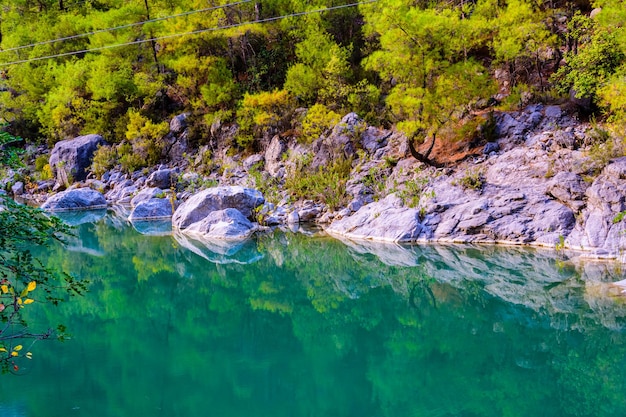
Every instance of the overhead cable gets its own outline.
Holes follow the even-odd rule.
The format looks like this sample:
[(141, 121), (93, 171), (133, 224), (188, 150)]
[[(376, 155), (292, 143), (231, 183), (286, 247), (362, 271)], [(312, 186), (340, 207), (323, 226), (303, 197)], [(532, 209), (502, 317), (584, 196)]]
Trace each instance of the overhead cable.
[(229, 25), (200, 29), (192, 31), (167, 35), (117, 44), (108, 45), (75, 51), (45, 56), (26, 59), (13, 61), (4, 63), (0, 63), (0, 67), (31, 62), (76, 55), (133, 45), (164, 40), (184, 36), (193, 35), (235, 28), (253, 24), (266, 23), (280, 20), (291, 17), (296, 17), (341, 9), (374, 3), (379, 0), (367, 0), (363, 1), (342, 5), (328, 7), (326, 8), (294, 13), (278, 16), (233, 24)]
[(32, 47), (59, 42), (80, 38), (106, 32), (111, 32), (117, 30), (143, 25), (149, 23), (157, 22), (204, 12), (212, 11), (220, 9), (244, 4), (253, 1), (251, 0), (242, 0), (237, 2), (201, 9), (189, 11), (173, 15), (166, 16), (128, 24), (109, 28), (100, 29), (89, 32), (74, 35), (60, 38), (43, 41), (19, 46), (6, 49), (0, 51), (2, 53), (19, 50)]

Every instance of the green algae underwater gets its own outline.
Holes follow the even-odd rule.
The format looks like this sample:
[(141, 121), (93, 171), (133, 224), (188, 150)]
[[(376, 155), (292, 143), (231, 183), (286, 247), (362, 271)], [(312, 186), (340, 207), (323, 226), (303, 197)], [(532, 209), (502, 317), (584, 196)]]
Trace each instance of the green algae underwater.
[(171, 233), (167, 223), (129, 224), (119, 216), (92, 213), (66, 219), (77, 226), (76, 235), (66, 247), (56, 246), (38, 255), (46, 264), (90, 281), (89, 293), (57, 306), (39, 306), (28, 319), (39, 325), (63, 322), (73, 337), (64, 342), (43, 341), (32, 346), (33, 360), (23, 362), (20, 375), (3, 375), (0, 380), (0, 416), (9, 417), (89, 416), (94, 417), (145, 416), (363, 416), (597, 416), (626, 414), (626, 305), (609, 284), (624, 277), (616, 265), (591, 263), (578, 266), (563, 262), (555, 251), (491, 246), (401, 246), (389, 244), (343, 242), (317, 233), (270, 232), (238, 245), (202, 242)]

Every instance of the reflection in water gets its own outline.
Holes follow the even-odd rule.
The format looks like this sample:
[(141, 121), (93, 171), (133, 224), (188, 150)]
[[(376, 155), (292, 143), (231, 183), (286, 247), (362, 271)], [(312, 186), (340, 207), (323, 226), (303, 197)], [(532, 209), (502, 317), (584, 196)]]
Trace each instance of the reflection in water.
[(555, 253), (519, 248), (456, 246), (401, 246), (342, 242), (326, 237), (287, 233), (261, 236), (238, 247), (218, 248), (177, 236), (142, 235), (115, 217), (107, 217), (95, 223), (79, 225), (77, 243), (105, 255), (96, 257), (88, 251), (70, 252), (58, 247), (45, 255), (47, 264), (91, 280), (90, 293), (32, 319), (66, 323), (75, 337), (66, 343), (37, 343), (27, 376), (14, 378), (7, 376), (0, 392), (0, 410), (15, 410), (21, 416), (200, 416), (211, 415), (238, 416), (612, 416), (625, 414), (626, 348), (626, 306), (604, 289), (621, 273), (607, 266), (563, 264)]

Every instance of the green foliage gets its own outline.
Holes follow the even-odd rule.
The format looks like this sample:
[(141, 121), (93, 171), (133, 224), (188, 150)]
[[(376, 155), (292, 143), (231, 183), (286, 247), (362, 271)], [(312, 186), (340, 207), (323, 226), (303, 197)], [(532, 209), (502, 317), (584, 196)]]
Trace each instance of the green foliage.
[(617, 138), (611, 135), (610, 132), (596, 125), (591, 132), (592, 143), (589, 152), (589, 158), (584, 167), (592, 173), (597, 174), (609, 163), (611, 159), (624, 155), (624, 147), (626, 144), (623, 139)]
[(147, 166), (144, 159), (142, 159), (139, 155), (134, 153), (132, 145), (126, 142), (119, 144), (117, 148), (117, 153), (122, 170), (128, 173), (134, 172), (143, 167)]
[(49, 157), (46, 155), (41, 155), (36, 158), (35, 163), (35, 171), (38, 173), (41, 180), (48, 180), (53, 178), (52, 170), (49, 164)]
[(626, 57), (617, 42), (614, 34), (600, 30), (591, 38), (590, 42), (580, 47), (578, 54), (570, 53), (566, 58), (566, 65), (562, 67), (555, 73), (554, 78), (557, 83), (557, 87), (561, 92), (566, 93), (573, 89), (577, 98), (591, 98), (593, 102), (597, 102), (600, 88), (605, 85)]
[(340, 159), (333, 161), (326, 166), (315, 169), (311, 168), (312, 157), (308, 154), (302, 157), (297, 159), (294, 166), (289, 170), (285, 180), (285, 187), (291, 195), (298, 199), (312, 199), (326, 204), (332, 209), (337, 209), (346, 203), (347, 198), (346, 189), (346, 185), (351, 169), (352, 159)]
[(118, 158), (117, 152), (115, 148), (108, 145), (98, 146), (98, 149), (94, 153), (91, 167), (91, 171), (99, 178), (106, 172), (115, 166), (117, 162)]
[(383, 164), (370, 168), (367, 173), (363, 178), (363, 184), (373, 195), (374, 200), (377, 200), (384, 195), (386, 187), (386, 180), (390, 173), (390, 167), (391, 169), (394, 161), (387, 159)]
[[(31, 248), (38, 246), (47, 246), (52, 240), (61, 241), (70, 233), (70, 229), (58, 218), (48, 216), (41, 210), (18, 204), (0, 194), (0, 361), (3, 372), (19, 372), (21, 361), (33, 358), (30, 349), (35, 341), (50, 338), (56, 334), (51, 328), (40, 330), (30, 327), (24, 311), (33, 308), (39, 303), (48, 303), (57, 304), (64, 299), (65, 294), (75, 295), (84, 293), (86, 283), (68, 275), (59, 273), (49, 268), (32, 255)], [(29, 342), (25, 349), (24, 342)]]
[(4, 125), (0, 125), (0, 146), (0, 164), (7, 167), (15, 169), (23, 167), (24, 165), (20, 155), (24, 153), (23, 149), (17, 148), (10, 145), (14, 143), (23, 140), (19, 137), (17, 137), (5, 131), (7, 124)]
[(621, 211), (613, 218), (612, 223), (615, 224), (616, 224), (622, 221), (626, 215), (626, 211)]
[(398, 197), (402, 200), (404, 204), (411, 208), (422, 208), (421, 203), (428, 199), (435, 198), (434, 190), (427, 191), (429, 180), (428, 176), (423, 173), (417, 173), (414, 178), (406, 182), (403, 189), (398, 192)]
[(306, 143), (311, 143), (317, 139), (329, 129), (335, 126), (340, 121), (341, 117), (339, 114), (332, 111), (322, 104), (316, 104), (310, 108), (309, 108), (302, 122), (302, 127), (301, 136), (299, 136), (299, 141)]
[(346, 83), (346, 79), (350, 77), (350, 69), (348, 63), (350, 51), (338, 45), (326, 31), (313, 24), (308, 27), (306, 36), (296, 47), (296, 55), (299, 61), (287, 71), (284, 88), (293, 94), (305, 103), (314, 103), (319, 97), (324, 104), (334, 104), (344, 98), (339, 93), (342, 86)]
[[(262, 193), (266, 202), (277, 204), (282, 197), (280, 180), (275, 177), (273, 177), (268, 173), (261, 170), (259, 166), (255, 165), (250, 169), (249, 174), (253, 181), (251, 185)], [(264, 206), (260, 206), (256, 209), (260, 212)], [(256, 220), (260, 223), (263, 223), (258, 219)]]
[[(561, 60), (561, 51), (570, 51), (554, 79), (561, 91), (572, 89), (580, 96), (591, 97), (611, 119), (618, 135), (623, 128), (626, 43), (624, 3), (618, 0), (601, 0), (592, 4), (603, 9), (594, 19), (586, 17), (588, 2), (540, 2), (532, 0), (416, 1), (390, 0), (254, 24), (246, 22), (341, 5), (333, 2), (271, 1), (208, 11), (137, 25), (130, 25), (152, 16), (169, 16), (205, 7), (195, 0), (175, 2), (120, 2), (116, 0), (71, 3), (31, 2), (8, 0), (3, 4), (0, 64), (103, 47), (96, 51), (4, 66), (0, 78), (0, 118), (11, 123), (11, 133), (49, 144), (86, 133), (100, 133), (113, 145), (128, 140), (138, 156), (120, 155), (127, 170), (159, 160), (162, 148), (158, 131), (139, 132), (137, 114), (154, 125), (182, 113), (188, 113), (190, 148), (211, 144), (212, 149), (231, 147), (232, 135), (223, 135), (235, 122), (240, 128), (235, 140), (239, 149), (258, 150), (258, 138), (294, 129), (291, 120), (296, 105), (328, 110), (327, 115), (320, 111), (303, 136), (307, 142), (326, 124), (325, 116), (354, 111), (370, 123), (397, 127), (418, 141), (454, 128), (474, 110), (474, 104), (498, 92), (510, 95), (501, 108), (514, 109), (530, 97), (539, 98), (551, 87), (547, 81)], [(509, 79), (494, 79), (495, 70), (504, 70)], [(45, 43), (58, 37), (70, 37), (64, 41)], [(34, 42), (35, 47), (10, 50)], [(569, 19), (567, 31), (563, 31), (563, 18)], [(115, 31), (100, 30), (130, 24)], [(130, 42), (139, 42), (122, 47), (108, 47)], [(156, 37), (159, 42), (141, 42)], [(129, 126), (135, 132), (127, 139)], [(89, 32), (93, 35), (73, 37)]]
[(472, 168), (474, 169), (467, 169), (464, 174), (456, 183), (465, 189), (468, 189), (476, 191), (481, 191), (484, 185), (485, 179), (483, 173), (480, 169)]
[(253, 149), (256, 142), (256, 138), (261, 136), (266, 132), (270, 132), (281, 129), (286, 130), (291, 124), (291, 117), (295, 108), (295, 101), (292, 95), (288, 92), (284, 90), (276, 90), (272, 92), (263, 92), (256, 94), (246, 94), (242, 100), (240, 109), (237, 112), (237, 122), (239, 126), (239, 130), (236, 141), (240, 148), (245, 149)]
[(125, 147), (118, 149), (118, 153), (123, 166), (129, 169), (143, 167), (156, 164), (161, 158), (164, 147), (162, 139), (169, 131), (169, 124), (166, 122), (154, 123), (146, 117), (135, 111), (130, 111), (128, 115), (129, 119), (126, 132), (126, 138), (130, 143), (132, 150), (129, 150)]

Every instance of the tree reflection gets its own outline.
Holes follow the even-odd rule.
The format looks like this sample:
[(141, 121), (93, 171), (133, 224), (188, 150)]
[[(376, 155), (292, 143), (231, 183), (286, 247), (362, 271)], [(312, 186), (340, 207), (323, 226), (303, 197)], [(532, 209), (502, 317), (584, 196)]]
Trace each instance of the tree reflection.
[[(626, 307), (588, 288), (601, 282), (602, 275), (585, 275), (585, 281), (576, 267), (559, 268), (552, 253), (521, 249), (426, 246), (414, 247), (384, 247), (380, 257), (376, 245), (350, 245), (322, 236), (313, 237), (278, 232), (247, 243), (249, 253), (260, 253), (252, 264), (211, 262), (212, 258), (191, 252), (170, 236), (144, 236), (108, 217), (96, 223), (79, 225), (79, 238), (83, 245), (105, 252), (101, 257), (85, 251), (69, 253), (58, 247), (48, 254), (50, 263), (69, 270), (79, 270), (93, 282), (89, 296), (62, 307), (76, 337), (56, 353), (48, 371), (39, 376), (45, 386), (62, 372), (66, 386), (73, 387), (72, 400), (97, 393), (100, 408), (84, 406), (91, 416), (119, 415), (118, 403), (126, 414), (145, 415), (157, 409), (165, 415), (199, 415), (209, 402), (213, 414), (271, 416), (327, 415), (342, 416), (517, 416), (521, 415), (590, 416), (625, 414), (626, 338), (624, 334)], [(67, 393), (56, 392), (56, 407), (70, 406)], [(28, 388), (46, 398), (46, 388), (37, 383)], [(36, 405), (28, 415), (53, 415)], [(75, 362), (83, 356), (85, 361), (76, 373)], [(167, 381), (167, 394), (155, 381)], [(125, 400), (129, 392), (135, 393), (132, 403)]]

